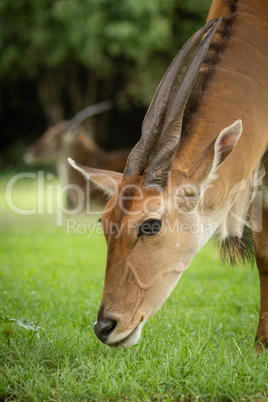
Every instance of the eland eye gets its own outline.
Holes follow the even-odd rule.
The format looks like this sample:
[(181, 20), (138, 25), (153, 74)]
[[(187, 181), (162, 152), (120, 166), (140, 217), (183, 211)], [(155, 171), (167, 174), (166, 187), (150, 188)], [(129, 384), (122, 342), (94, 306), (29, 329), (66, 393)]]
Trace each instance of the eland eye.
[(162, 221), (158, 219), (146, 219), (138, 228), (138, 236), (142, 235), (151, 236), (157, 234), (160, 230), (162, 226)]

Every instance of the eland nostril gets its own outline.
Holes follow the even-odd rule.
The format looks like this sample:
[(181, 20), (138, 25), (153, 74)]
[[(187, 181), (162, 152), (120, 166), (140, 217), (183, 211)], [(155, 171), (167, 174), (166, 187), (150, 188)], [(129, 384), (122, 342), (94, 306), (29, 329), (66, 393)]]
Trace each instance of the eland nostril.
[(103, 318), (102, 320), (98, 320), (94, 325), (94, 331), (97, 337), (104, 343), (106, 343), (105, 342), (112, 331), (113, 331), (117, 324), (115, 320), (107, 318)]

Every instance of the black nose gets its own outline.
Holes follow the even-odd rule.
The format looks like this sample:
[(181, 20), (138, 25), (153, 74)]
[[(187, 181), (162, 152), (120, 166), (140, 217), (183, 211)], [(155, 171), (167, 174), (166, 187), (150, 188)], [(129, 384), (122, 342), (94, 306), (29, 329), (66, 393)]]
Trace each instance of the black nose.
[(116, 321), (112, 319), (108, 318), (103, 318), (100, 320), (99, 318), (98, 320), (94, 325), (94, 329), (95, 333), (99, 340), (105, 343), (105, 342), (110, 334), (114, 329), (116, 326)]

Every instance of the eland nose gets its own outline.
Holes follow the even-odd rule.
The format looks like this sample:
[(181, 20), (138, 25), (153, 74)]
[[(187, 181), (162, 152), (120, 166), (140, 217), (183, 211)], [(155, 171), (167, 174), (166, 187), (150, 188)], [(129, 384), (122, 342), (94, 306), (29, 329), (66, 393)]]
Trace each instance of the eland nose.
[(94, 325), (94, 331), (99, 340), (105, 343), (109, 336), (116, 326), (116, 321), (112, 319), (108, 318), (103, 318), (100, 320), (99, 318), (98, 320)]

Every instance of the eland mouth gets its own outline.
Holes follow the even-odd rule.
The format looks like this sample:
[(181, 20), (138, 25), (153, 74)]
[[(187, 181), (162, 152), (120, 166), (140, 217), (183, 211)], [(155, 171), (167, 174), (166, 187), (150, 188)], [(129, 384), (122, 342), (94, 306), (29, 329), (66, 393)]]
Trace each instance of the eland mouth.
[(137, 343), (139, 339), (141, 334), (142, 328), (145, 322), (144, 323), (143, 318), (138, 325), (131, 331), (126, 332), (122, 334), (113, 334), (114, 330), (116, 326), (116, 322), (113, 320), (98, 321), (93, 324), (94, 331), (99, 340), (109, 347), (116, 347), (123, 346), (127, 349)]

